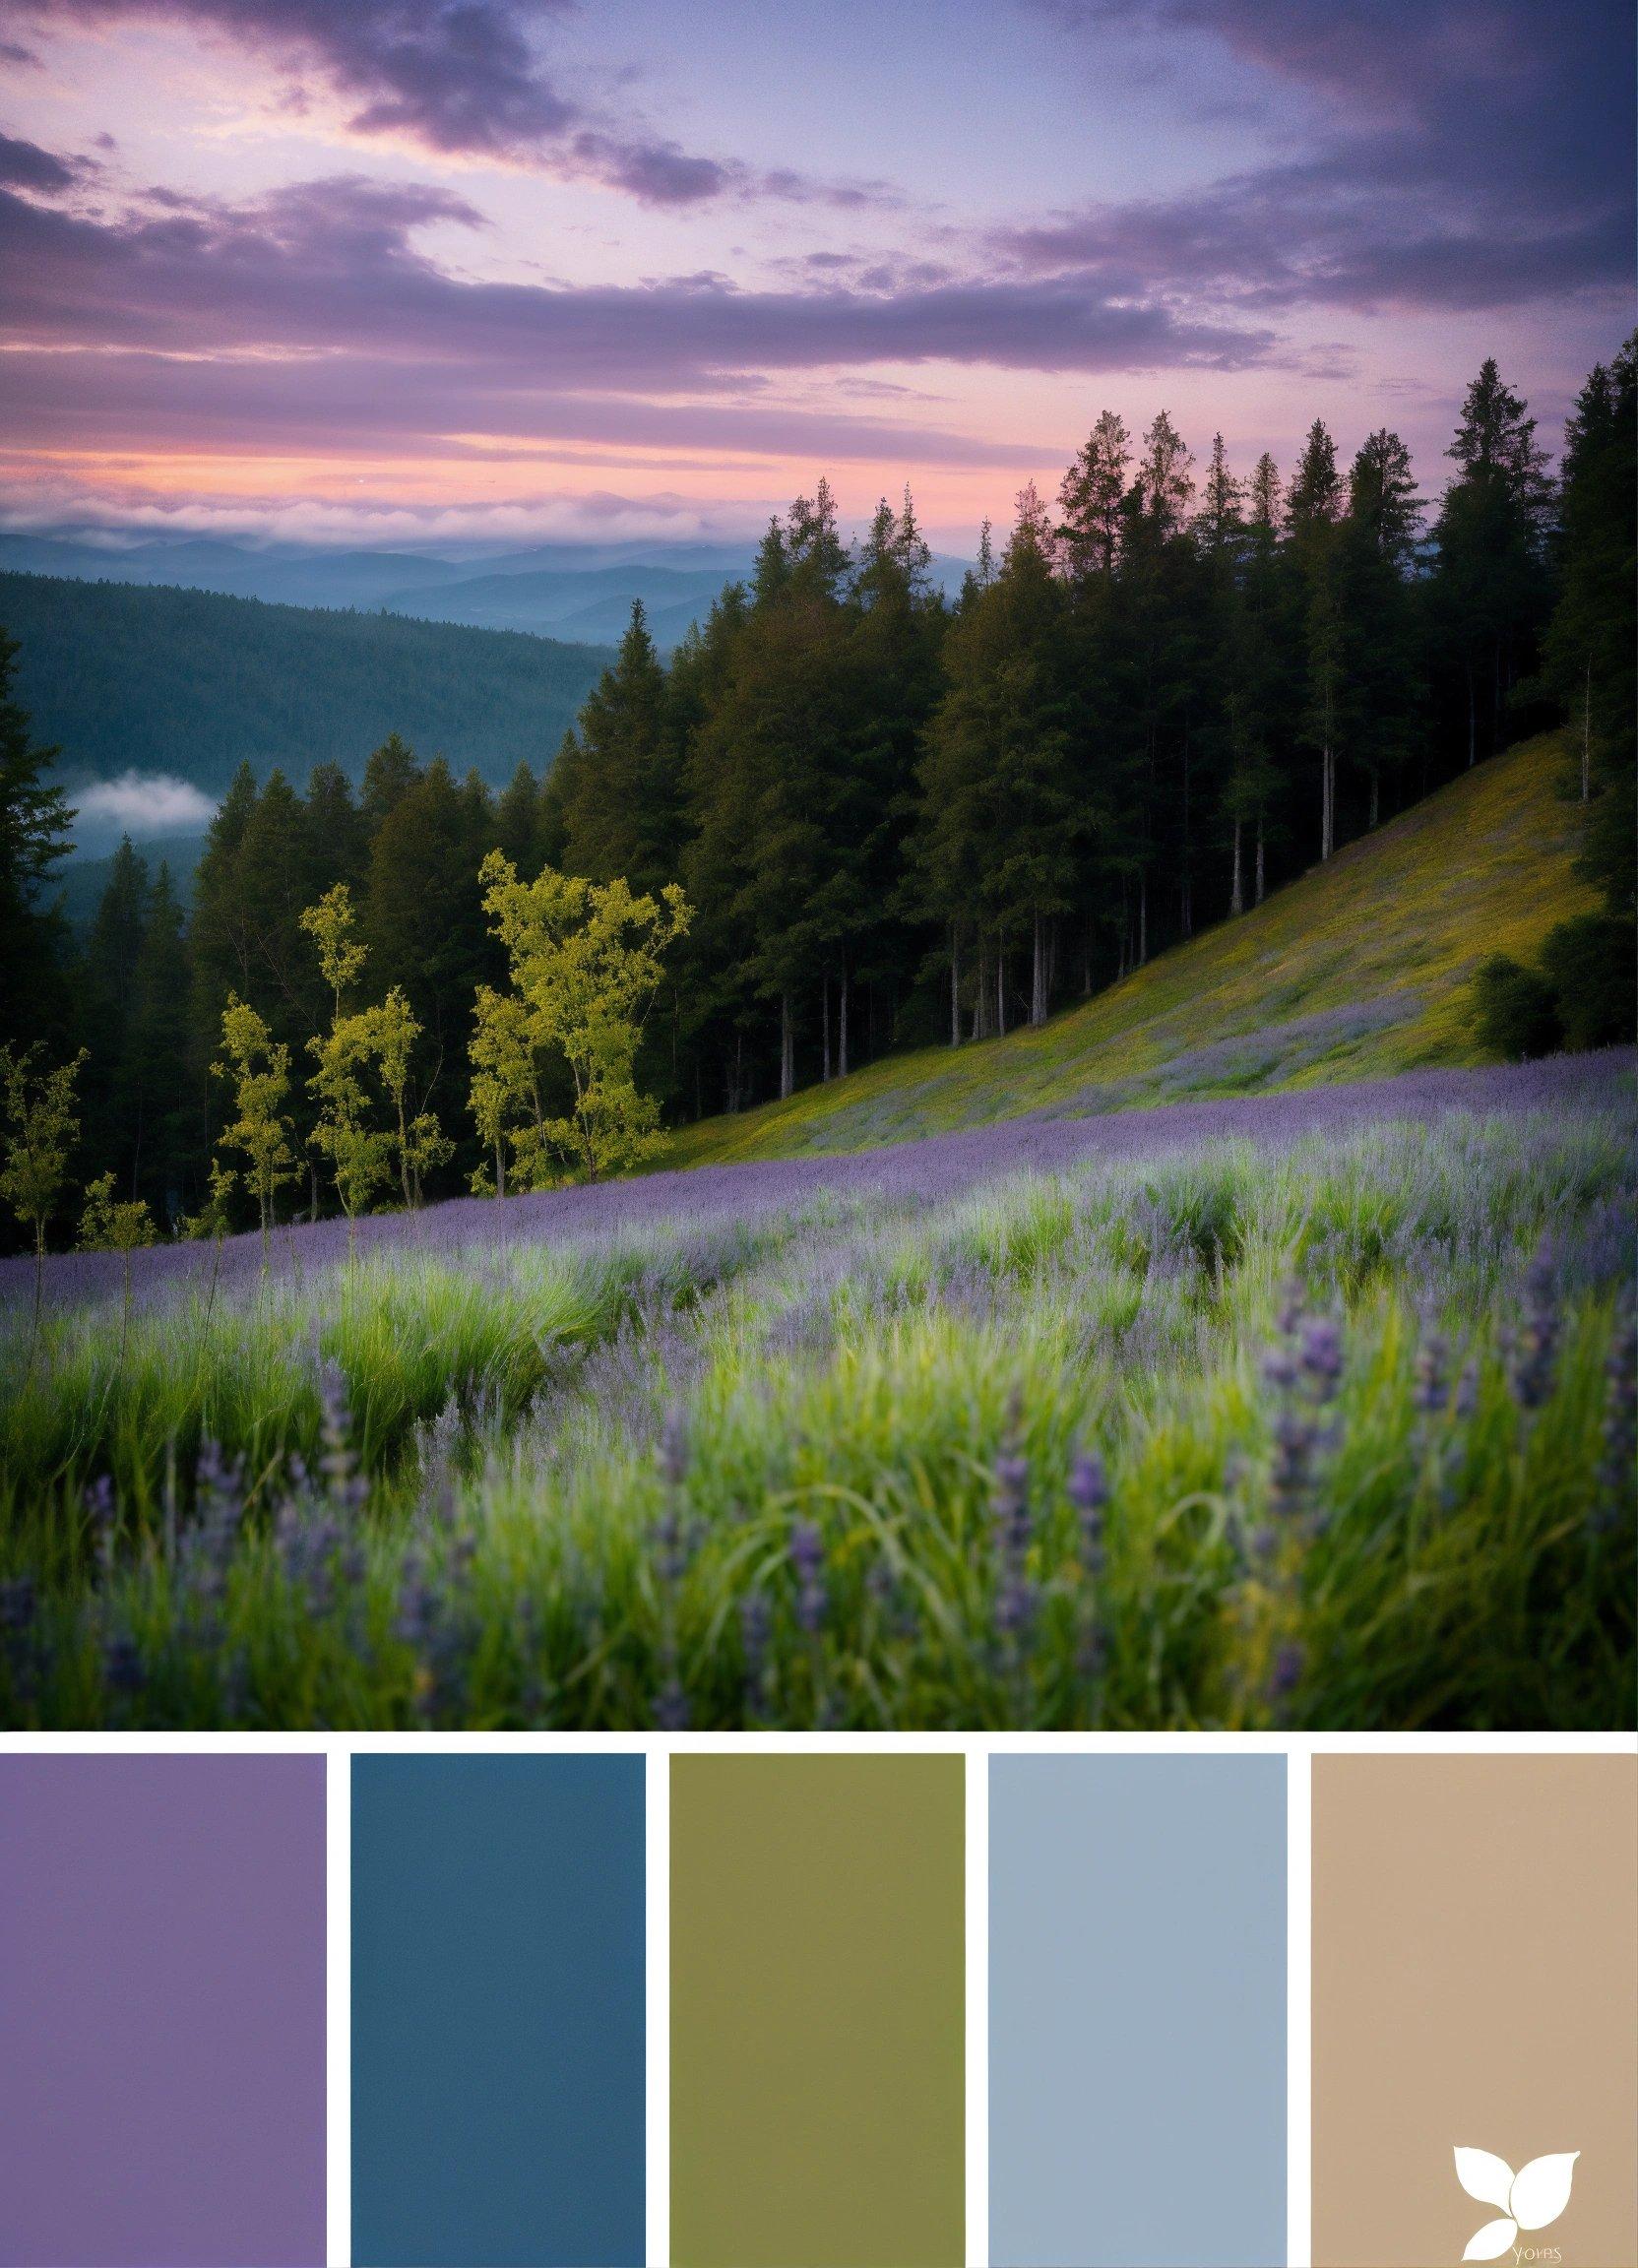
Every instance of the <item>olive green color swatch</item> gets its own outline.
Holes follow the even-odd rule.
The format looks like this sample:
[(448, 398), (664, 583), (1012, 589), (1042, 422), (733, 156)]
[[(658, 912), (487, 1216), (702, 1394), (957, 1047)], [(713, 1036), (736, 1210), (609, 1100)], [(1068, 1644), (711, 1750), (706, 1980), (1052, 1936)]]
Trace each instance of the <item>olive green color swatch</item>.
[(965, 2252), (964, 2028), (964, 1761), (960, 1756), (738, 1754), (674, 1757), (671, 1782), (671, 2255), (680, 2268), (960, 2268)]

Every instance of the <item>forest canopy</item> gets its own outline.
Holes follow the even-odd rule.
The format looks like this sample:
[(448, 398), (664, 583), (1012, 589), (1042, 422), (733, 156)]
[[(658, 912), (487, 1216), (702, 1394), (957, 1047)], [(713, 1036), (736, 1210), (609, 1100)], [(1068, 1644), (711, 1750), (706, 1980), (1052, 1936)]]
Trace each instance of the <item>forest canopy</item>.
[[(1635, 350), (1630, 344), (1586, 381), (1554, 477), (1528, 406), (1487, 360), (1467, 391), (1438, 494), (1421, 493), (1404, 441), (1383, 425), (1347, 454), (1317, 419), (1292, 464), (1231, 465), (1220, 435), (1196, 449), (1162, 409), (1140, 433), (1103, 411), (1051, 495), (1027, 485), (1001, 537), (988, 530), (957, 598), (938, 589), (909, 490), (850, 545), (826, 481), (770, 523), (754, 569), (666, 659), (641, 609), (558, 742), (553, 694), (516, 679), (517, 638), (491, 641), (524, 754), (503, 789), (400, 735), (415, 707), (408, 682), (367, 723), (374, 748), (353, 785), (362, 716), (341, 714), (303, 786), (242, 760), (226, 782), (185, 921), (168, 874), (123, 846), (89, 936), (76, 947), (51, 910), (51, 875), (67, 823), (18, 691), (16, 648), (0, 654), (0, 910), (14, 968), (0, 1040), (65, 1059), (84, 1047), (80, 1159), (166, 1222), (201, 1214), (227, 1100), (209, 1074), (230, 1000), (259, 1018), (265, 1046), (302, 1064), (341, 1016), (302, 916), (343, 888), (377, 996), (403, 1002), (402, 1127), (422, 1111), (444, 1131), (423, 1175), (430, 1195), (469, 1185), (494, 1150), (495, 1127), (472, 1116), (473, 1071), (506, 1055), (479, 1003), (505, 994), (509, 958), (485, 907), (503, 873), (524, 893), (548, 869), (581, 907), (687, 902), (619, 1085), (671, 1122), (789, 1093), (902, 1044), (978, 1040), (1099, 990), (1207, 923), (1237, 917), (1275, 887), (1523, 733), (1562, 720), (1573, 755), (1562, 791), (1589, 807), (1584, 868), (1605, 908), (1550, 940), (1540, 971), (1487, 976), (1502, 1052), (1631, 1034)], [(313, 1149), (335, 1120), (293, 1096), (294, 1203), (325, 1204)], [(535, 1125), (592, 1123), (569, 1076), (531, 1098)], [(207, 680), (187, 695), (235, 709), (264, 698), (252, 673), (236, 690)], [(91, 590), (86, 607), (155, 595)], [(382, 1187), (411, 1188), (402, 1155)]]

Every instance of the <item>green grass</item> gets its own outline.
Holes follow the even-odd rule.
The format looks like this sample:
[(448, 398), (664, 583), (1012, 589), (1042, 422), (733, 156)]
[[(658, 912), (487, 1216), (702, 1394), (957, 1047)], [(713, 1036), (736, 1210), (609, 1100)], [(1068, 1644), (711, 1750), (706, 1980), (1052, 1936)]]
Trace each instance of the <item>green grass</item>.
[[(117, 1298), (49, 1313), (37, 1348), (21, 1313), (0, 1342), (0, 1722), (50, 1725), (1104, 1727), (1614, 1727), (1632, 1722), (1634, 1559), (1629, 1472), (1631, 1160), (1628, 1103), (1445, 1118), (1436, 1145), (1417, 1125), (1376, 1125), (1265, 1151), (1235, 1141), (990, 1181), (933, 1202), (830, 1193), (706, 1233), (683, 1215), (570, 1244), (513, 1238), (445, 1255), (408, 1248), (139, 1309), (126, 1332)], [(1083, 1452), (1102, 1459), (1108, 1496), (1089, 1524), (1069, 1480)], [(192, 1486), (196, 1445), (216, 1440), (239, 1476)]]
[(1173, 950), (1086, 1005), (997, 1040), (894, 1056), (789, 1100), (680, 1130), (662, 1162), (670, 1166), (857, 1149), (1039, 1110), (1092, 1110), (1388, 1074), (1428, 1064), (1470, 1064), (1484, 1060), (1470, 1020), (1468, 990), (1480, 962), (1498, 951), (1529, 961), (1553, 923), (1590, 909), (1595, 894), (1573, 875), (1581, 809), (1559, 793), (1567, 766), (1559, 734), (1520, 743), (1276, 893), (1262, 908)]

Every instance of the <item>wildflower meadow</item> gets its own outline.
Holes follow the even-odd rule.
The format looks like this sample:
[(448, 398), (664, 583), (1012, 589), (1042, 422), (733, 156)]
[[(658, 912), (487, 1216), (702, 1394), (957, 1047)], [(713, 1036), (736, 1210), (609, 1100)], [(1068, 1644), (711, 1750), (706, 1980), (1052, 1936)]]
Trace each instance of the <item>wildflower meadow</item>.
[(462, 1728), (1620, 1728), (1634, 1721), (1633, 1057), (1615, 1050), (1486, 1072), (1451, 1072), (1083, 1118), (1038, 1117), (860, 1154), (701, 1169), (283, 1230), (47, 1261), (38, 1314), (30, 1262), (0, 1267), (0, 1716), (9, 1726)]

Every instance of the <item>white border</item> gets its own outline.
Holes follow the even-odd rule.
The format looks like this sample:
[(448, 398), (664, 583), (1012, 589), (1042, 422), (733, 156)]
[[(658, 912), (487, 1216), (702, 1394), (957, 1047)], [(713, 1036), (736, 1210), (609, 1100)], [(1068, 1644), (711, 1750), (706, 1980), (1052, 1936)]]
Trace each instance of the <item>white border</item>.
[(346, 2268), (351, 2257), (351, 1998), (350, 1944), (351, 1936), (350, 1756), (338, 1747), (327, 1751), (327, 2258), (334, 2268)]
[(966, 1999), (965, 2022), (966, 2145), (966, 2268), (987, 2268), (989, 2257), (988, 2143), (989, 2009), (989, 1750), (976, 1744), (966, 1753)]
[(652, 2268), (659, 2268), (670, 2259), (670, 1766), (667, 1754), (657, 1750), (645, 1755), (646, 1843), (646, 2256)]
[(1288, 2268), (1310, 2268), (1311, 2254), (1311, 1753), (1288, 1753), (1286, 1787), (1288, 1848), (1287, 1853), (1287, 2256)]

